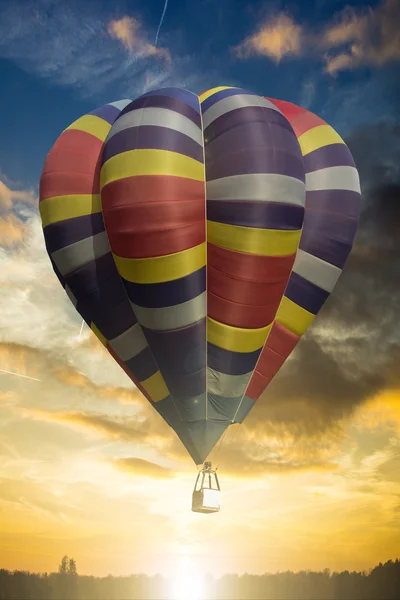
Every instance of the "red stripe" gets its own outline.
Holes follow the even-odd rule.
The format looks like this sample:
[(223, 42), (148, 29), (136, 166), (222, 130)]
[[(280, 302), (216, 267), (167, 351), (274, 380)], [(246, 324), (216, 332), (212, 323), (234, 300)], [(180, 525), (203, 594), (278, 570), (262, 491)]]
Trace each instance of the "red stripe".
[(204, 202), (196, 200), (185, 202), (154, 202), (135, 204), (128, 204), (103, 212), (104, 220), (112, 251), (118, 256), (130, 258), (153, 257), (176, 253), (205, 242), (206, 236), (204, 214)]
[[(274, 322), (273, 326), (267, 340), (267, 346), (282, 356), (286, 358), (290, 355), (301, 338), (301, 337), (292, 332), (278, 322)], [(260, 358), (259, 364), (263, 364)]]
[(43, 170), (40, 187), (40, 200), (55, 196), (79, 193), (99, 193), (100, 171), (100, 161), (103, 144), (99, 139), (86, 132), (75, 130), (67, 130), (61, 134), (47, 156)]
[(278, 107), (290, 123), (297, 137), (299, 137), (304, 133), (317, 126), (326, 125), (326, 122), (313, 113), (303, 108), (297, 106), (289, 102), (273, 99), (269, 99), (274, 105)]
[(238, 327), (246, 329), (255, 329), (264, 327), (272, 322), (274, 318), (279, 305), (279, 301), (270, 306), (251, 306), (234, 302), (212, 294), (208, 289), (207, 294), (207, 308), (208, 316), (217, 321), (234, 327)]
[(60, 172), (53, 172), (42, 175), (40, 182), (40, 200), (57, 196), (61, 196), (77, 194), (86, 194), (99, 193), (98, 188), (98, 181), (94, 182), (93, 175), (89, 175), (80, 173)]
[(293, 266), (296, 254), (281, 257), (277, 256), (258, 256), (230, 250), (208, 243), (207, 246), (207, 262), (208, 266), (222, 272), (245, 281), (263, 282), (268, 283), (282, 281), (290, 272)]
[(216, 270), (209, 265), (207, 270), (208, 310), (209, 316), (218, 321), (232, 326), (252, 329), (266, 326), (273, 321), (285, 290), (290, 272), (288, 269), (279, 282), (270, 283), (249, 281), (236, 278)]
[(265, 346), (262, 351), (254, 373), (245, 394), (252, 399), (257, 400), (261, 394), (278, 372), (301, 338), (275, 321), (269, 335)]
[(150, 396), (137, 379), (132, 373), (126, 366), (124, 362), (120, 359), (111, 346), (107, 343), (107, 349), (111, 355), (132, 381), (134, 384), (150, 403), (154, 404)]
[(299, 114), (305, 111), (305, 109), (294, 104), (293, 103), (282, 100), (266, 97), (266, 99), (276, 106), (285, 116), (290, 122), (295, 117)]
[(206, 241), (204, 183), (172, 176), (135, 176), (113, 182), (104, 187), (101, 193), (105, 225), (112, 250), (116, 255), (128, 258), (147, 258), (167, 255), (184, 251)]
[(255, 371), (252, 376), (249, 384), (245, 393), (246, 396), (255, 401), (258, 400), (261, 395), (266, 388), (270, 381), (262, 375), (257, 371)]
[(117, 206), (127, 204), (127, 202), (134, 204), (154, 202), (161, 202), (197, 200), (205, 201), (205, 186), (204, 182), (192, 180), (187, 178), (164, 175), (143, 175), (124, 178), (112, 182), (106, 185), (101, 191), (103, 207), (108, 211)]

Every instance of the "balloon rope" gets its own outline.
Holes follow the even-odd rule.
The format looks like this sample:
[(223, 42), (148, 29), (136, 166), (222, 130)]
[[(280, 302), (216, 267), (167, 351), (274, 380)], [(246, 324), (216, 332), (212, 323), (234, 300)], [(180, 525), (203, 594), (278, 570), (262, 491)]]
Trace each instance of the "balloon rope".
[[(214, 460), (216, 461), (220, 451), (226, 434), (229, 428), (229, 425), (225, 430), (215, 450), (215, 456)], [(219, 465), (217, 463), (217, 465), (215, 470), (217, 470)]]

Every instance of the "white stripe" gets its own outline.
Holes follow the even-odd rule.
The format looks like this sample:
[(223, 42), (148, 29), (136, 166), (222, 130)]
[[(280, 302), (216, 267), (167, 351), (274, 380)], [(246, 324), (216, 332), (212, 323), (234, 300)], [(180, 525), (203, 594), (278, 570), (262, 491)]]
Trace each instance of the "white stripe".
[(113, 106), (122, 111), (126, 106), (132, 102), (132, 100), (130, 99), (124, 99), (122, 100), (117, 101), (109, 103), (107, 103), (111, 106)]
[(243, 395), (250, 379), (252, 375), (253, 371), (246, 374), (238, 375), (231, 375), (219, 372), (209, 367), (207, 369), (207, 389), (209, 393), (219, 396), (232, 398), (234, 397), (238, 398)]
[(268, 100), (260, 96), (245, 94), (238, 94), (221, 99), (203, 112), (203, 124), (204, 130), (214, 121), (221, 116), (234, 110), (247, 107), (260, 107), (269, 108), (280, 113), (282, 112), (273, 104)]
[(329, 263), (300, 249), (299, 249), (297, 253), (293, 268), (293, 271), (308, 281), (316, 285), (326, 291), (331, 293), (342, 271), (341, 269), (336, 266)]
[(256, 173), (254, 174), (242, 174), (221, 178), (206, 183), (206, 193), (207, 201), (212, 200), (250, 200), (293, 204), (301, 206), (305, 206), (305, 195), (306, 191), (305, 184), (298, 179), (285, 175), (269, 173), (265, 174)]
[(149, 329), (159, 331), (174, 330), (194, 323), (206, 317), (206, 292), (203, 292), (202, 294), (186, 302), (180, 304), (167, 307), (157, 308), (150, 308), (138, 306), (132, 303), (131, 304), (137, 319), (140, 324)]
[(151, 107), (147, 108), (140, 108), (132, 110), (119, 118), (112, 127), (107, 138), (107, 141), (120, 132), (126, 129), (141, 126), (157, 126), (166, 128), (181, 132), (201, 145), (203, 144), (202, 131), (198, 126), (185, 116), (175, 111), (162, 108)]
[(126, 361), (137, 355), (148, 346), (147, 342), (139, 323), (137, 323), (109, 342), (111, 346), (121, 360)]
[(62, 275), (66, 275), (85, 265), (92, 261), (105, 255), (110, 252), (110, 248), (106, 232), (102, 232), (93, 236), (86, 238), (56, 251), (51, 254), (53, 260)]
[(347, 190), (361, 193), (359, 177), (357, 170), (353, 167), (349, 166), (335, 166), (333, 167), (329, 167), (312, 172), (306, 174), (306, 191), (332, 190)]

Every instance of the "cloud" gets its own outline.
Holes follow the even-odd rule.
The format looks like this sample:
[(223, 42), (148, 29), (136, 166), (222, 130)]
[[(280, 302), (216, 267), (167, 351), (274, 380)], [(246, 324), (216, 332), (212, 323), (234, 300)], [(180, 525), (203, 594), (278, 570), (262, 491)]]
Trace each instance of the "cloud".
[(255, 33), (248, 37), (234, 49), (235, 54), (240, 58), (247, 58), (252, 55), (268, 56), (278, 63), (286, 56), (300, 56), (302, 49), (302, 27), (296, 23), (292, 17), (284, 13), (281, 13), (266, 23)]
[(122, 471), (132, 474), (140, 476), (150, 477), (158, 479), (170, 478), (173, 474), (172, 470), (140, 458), (134, 457), (115, 459), (112, 464)]
[[(53, 85), (72, 87), (79, 96), (84, 98), (97, 97), (99, 102), (108, 102), (122, 98), (135, 97), (147, 90), (146, 84), (147, 78), (152, 76), (163, 84), (183, 85), (194, 77), (193, 57), (182, 55), (171, 64), (171, 51), (167, 48), (157, 48), (149, 42), (146, 26), (139, 13), (110, 21), (110, 11), (100, 2), (83, 3), (77, 0), (66, 3), (59, 0), (27, 0), (21, 4), (12, 2), (0, 3), (0, 57), (13, 61), (17, 66), (30, 74), (48, 80)], [(111, 89), (113, 96), (109, 96)]]
[(400, 59), (400, 38), (398, 26), (400, 18), (400, 6), (397, 0), (386, 0), (375, 8), (368, 7), (367, 9), (357, 11), (349, 6), (339, 13), (333, 23), (327, 26), (323, 34), (322, 46), (330, 50), (344, 46), (344, 50), (338, 54), (327, 54), (326, 63), (325, 69), (328, 73), (333, 74), (339, 71), (350, 70), (360, 66), (375, 66), (379, 67), (389, 62)]
[(375, 8), (357, 9), (348, 6), (334, 15), (333, 19), (318, 31), (306, 24), (296, 23), (293, 17), (283, 12), (268, 19), (255, 32), (249, 36), (234, 49), (236, 56), (243, 59), (255, 55), (266, 56), (278, 63), (285, 57), (306, 57), (314, 60), (316, 55), (322, 56), (325, 72), (333, 75), (341, 71), (350, 70), (363, 66), (380, 67), (391, 62), (400, 60), (400, 39), (398, 27), (400, 16), (400, 6), (397, 0), (385, 0)]
[(26, 221), (28, 216), (31, 216), (31, 210), (37, 198), (36, 193), (32, 190), (25, 190), (11, 189), (4, 178), (3, 182), (0, 178), (0, 247), (8, 249), (14, 249), (20, 247), (28, 234), (29, 229)]
[(119, 40), (124, 47), (131, 53), (136, 53), (140, 56), (145, 57), (153, 56), (164, 59), (166, 63), (171, 64), (171, 58), (170, 51), (165, 48), (159, 48), (145, 41), (139, 34), (141, 26), (138, 20), (132, 17), (125, 16), (120, 19), (110, 21), (107, 29), (110, 36), (115, 39)]

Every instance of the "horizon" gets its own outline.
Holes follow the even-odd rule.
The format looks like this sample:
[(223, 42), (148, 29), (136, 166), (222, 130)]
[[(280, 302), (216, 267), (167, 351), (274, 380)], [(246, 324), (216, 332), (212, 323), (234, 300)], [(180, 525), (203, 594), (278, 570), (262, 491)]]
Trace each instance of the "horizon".
[[(129, 573), (133, 563), (142, 573), (178, 576), (184, 570), (201, 574), (250, 573), (331, 569), (363, 571), (397, 556), (400, 545), (400, 282), (398, 224), (400, 220), (399, 64), (400, 48), (396, 26), (400, 13), (397, 0), (369, 1), (316, 0), (291, 4), (281, 1), (191, 0), (121, 0), (113, 9), (103, 0), (82, 4), (74, 0), (0, 0), (0, 53), (2, 136), (0, 144), (0, 421), (0, 562), (3, 568), (47, 572), (54, 556), (74, 556), (80, 570), (97, 575), (110, 570), (117, 576)], [(242, 87), (260, 95), (296, 103), (326, 120), (348, 144), (360, 175), (362, 199), (360, 224), (353, 250), (336, 287), (312, 325), (241, 426), (233, 425), (210, 456), (218, 468), (222, 491), (221, 511), (213, 516), (191, 513), (191, 495), (197, 471), (182, 443), (112, 358), (75, 310), (55, 276), (45, 248), (38, 206), (39, 182), (46, 156), (61, 132), (77, 118), (107, 103), (165, 87), (182, 87), (198, 94), (217, 85)]]

